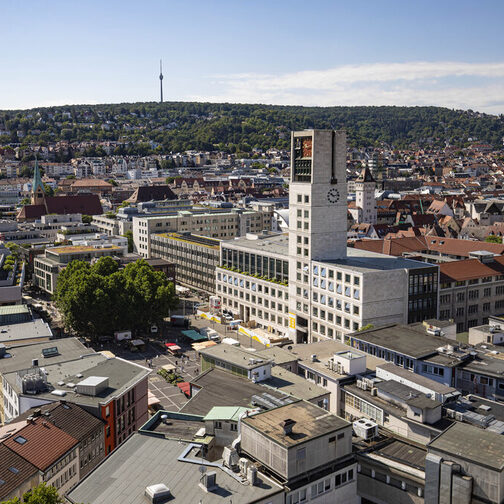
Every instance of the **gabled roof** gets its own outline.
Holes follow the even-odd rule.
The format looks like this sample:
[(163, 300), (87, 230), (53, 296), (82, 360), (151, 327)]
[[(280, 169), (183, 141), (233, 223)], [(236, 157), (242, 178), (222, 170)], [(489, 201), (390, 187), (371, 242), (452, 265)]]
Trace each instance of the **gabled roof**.
[(126, 201), (133, 203), (153, 201), (172, 200), (178, 199), (177, 197), (168, 185), (161, 185), (159, 186), (144, 186), (137, 188), (130, 198)]
[(44, 418), (65, 432), (79, 441), (83, 441), (96, 429), (101, 426), (103, 427), (103, 422), (76, 404), (63, 402), (57, 402), (40, 406), (29, 410), (16, 419), (16, 421), (27, 418), (34, 414), (34, 409), (40, 409)]
[(11, 494), (16, 489), (21, 486), (24, 482), (33, 476), (38, 473), (38, 469), (32, 464), (0, 442), (0, 483), (0, 500), (2, 500)]
[(11, 437), (5, 440), (4, 444), (13, 451), (28, 461), (40, 470), (44, 471), (70, 450), (78, 444), (78, 440), (68, 434), (43, 418), (38, 418), (33, 421), (17, 432)]
[(46, 205), (47, 213), (66, 214), (79, 213), (87, 215), (101, 215), (103, 212), (99, 197), (95, 194), (82, 194), (82, 195), (55, 197), (46, 197)]

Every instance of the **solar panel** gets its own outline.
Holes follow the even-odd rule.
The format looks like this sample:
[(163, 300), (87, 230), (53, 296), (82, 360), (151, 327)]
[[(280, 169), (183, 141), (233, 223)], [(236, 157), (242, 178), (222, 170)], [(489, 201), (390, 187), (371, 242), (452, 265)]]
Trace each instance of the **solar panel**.
[(42, 349), (42, 353), (43, 357), (47, 358), (48, 357), (52, 357), (58, 355), (59, 355), (58, 349), (55, 345), (54, 347), (50, 347)]

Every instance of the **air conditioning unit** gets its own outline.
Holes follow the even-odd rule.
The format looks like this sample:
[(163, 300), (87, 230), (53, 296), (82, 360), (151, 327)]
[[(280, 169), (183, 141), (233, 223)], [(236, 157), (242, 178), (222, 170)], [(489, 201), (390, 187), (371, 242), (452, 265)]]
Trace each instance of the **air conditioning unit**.
[(239, 459), (239, 465), (240, 473), (244, 475), (244, 477), (247, 473), (247, 469), (250, 463), (248, 459), (242, 457), (242, 458)]
[(378, 436), (378, 425), (374, 422), (365, 418), (361, 418), (353, 423), (353, 430), (356, 436), (365, 440), (369, 440), (374, 438), (374, 437)]
[(247, 469), (247, 481), (248, 481), (250, 485), (256, 485), (257, 483), (257, 475), (258, 471), (256, 467), (252, 465), (250, 465)]

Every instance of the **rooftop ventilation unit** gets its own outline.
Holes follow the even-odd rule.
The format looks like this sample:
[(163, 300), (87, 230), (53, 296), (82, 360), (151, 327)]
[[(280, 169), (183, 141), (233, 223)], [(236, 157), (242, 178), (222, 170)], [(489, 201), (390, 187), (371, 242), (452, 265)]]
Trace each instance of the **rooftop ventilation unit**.
[(164, 484), (155, 484), (146, 487), (144, 494), (148, 502), (152, 504), (159, 504), (168, 501), (171, 497), (171, 493), (168, 487)]
[(292, 434), (293, 427), (296, 423), (296, 421), (292, 419), (288, 418), (281, 422), (280, 425), (283, 429), (285, 435), (289, 435)]
[(52, 391), (51, 394), (56, 396), (63, 397), (66, 395), (66, 391), (57, 389), (56, 389)]
[(83, 395), (96, 396), (108, 388), (109, 384), (109, 380), (108, 377), (91, 376), (79, 382), (76, 386), (76, 392)]
[(367, 419), (363, 418), (353, 422), (353, 430), (356, 436), (365, 440), (369, 440), (372, 439), (378, 435), (378, 425), (374, 422)]
[(203, 472), (200, 481), (200, 487), (206, 492), (210, 492), (216, 489), (217, 488), (216, 479), (216, 474), (215, 470), (210, 472)]

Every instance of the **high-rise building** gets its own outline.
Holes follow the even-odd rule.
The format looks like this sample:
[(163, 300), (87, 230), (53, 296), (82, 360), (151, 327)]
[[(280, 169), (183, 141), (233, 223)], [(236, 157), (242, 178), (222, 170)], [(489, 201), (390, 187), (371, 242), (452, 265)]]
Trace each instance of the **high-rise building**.
[[(291, 181), (289, 191), (289, 234), (248, 234), (244, 237), (221, 242), (221, 267), (217, 268), (216, 291), (221, 298), (223, 306), (246, 322), (252, 321), (269, 333), (284, 335), (298, 343), (330, 339), (346, 340), (345, 335), (368, 325), (377, 326), (392, 323), (410, 323), (438, 317), (439, 266), (397, 257), (393, 257), (347, 247), (346, 144), (344, 132), (335, 131), (308, 130), (292, 134)], [(369, 178), (364, 188), (370, 191)]]

